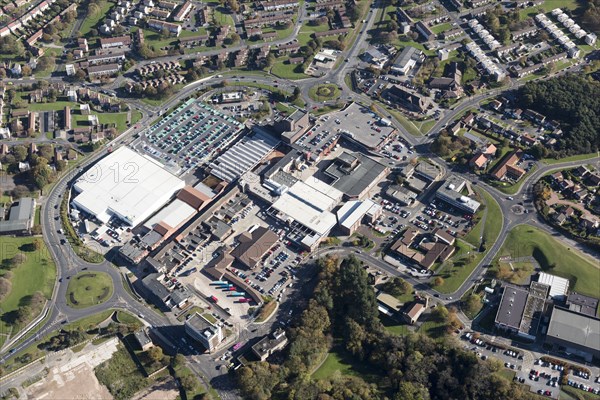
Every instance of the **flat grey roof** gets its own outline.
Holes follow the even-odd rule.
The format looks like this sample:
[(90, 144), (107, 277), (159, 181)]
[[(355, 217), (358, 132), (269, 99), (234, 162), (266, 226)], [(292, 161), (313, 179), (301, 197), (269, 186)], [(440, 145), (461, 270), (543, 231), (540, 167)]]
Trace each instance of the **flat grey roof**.
[(422, 53), (419, 49), (411, 46), (406, 46), (402, 51), (396, 59), (392, 65), (397, 68), (404, 69), (407, 63), (413, 58), (416, 62)]
[(20, 199), (11, 207), (10, 212), (9, 219), (10, 221), (23, 220), (28, 220), (33, 218), (35, 213), (35, 199), (26, 197)]
[[(351, 154), (344, 152), (342, 155), (325, 169), (325, 173), (336, 180), (331, 185), (345, 194), (351, 197), (358, 196), (377, 179), (377, 177), (388, 167), (360, 153), (355, 153)], [(347, 169), (344, 163), (353, 162), (352, 158), (356, 160), (356, 166), (351, 169)]]
[(597, 316), (597, 310), (599, 299), (573, 292), (568, 296), (567, 301), (570, 310), (574, 311), (594, 317)]
[(597, 351), (600, 344), (600, 319), (588, 316), (555, 306), (553, 310), (547, 334), (548, 337), (552, 337), (584, 347), (588, 347)]
[(528, 294), (527, 290), (513, 286), (505, 286), (502, 298), (495, 321), (500, 324), (507, 326), (516, 330), (519, 330), (522, 317), (524, 312)]

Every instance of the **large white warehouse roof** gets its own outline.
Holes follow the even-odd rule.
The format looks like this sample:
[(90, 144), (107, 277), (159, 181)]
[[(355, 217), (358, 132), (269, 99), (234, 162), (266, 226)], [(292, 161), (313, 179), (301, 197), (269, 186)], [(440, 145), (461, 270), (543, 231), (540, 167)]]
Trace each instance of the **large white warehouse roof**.
[(162, 206), (179, 190), (185, 186), (185, 182), (165, 170), (160, 163), (147, 157), (141, 155), (126, 147), (121, 147), (102, 159), (93, 166), (80, 178), (76, 181), (74, 188), (79, 194), (73, 199), (73, 203), (76, 207), (93, 215), (101, 221), (107, 222), (113, 215), (131, 226), (136, 226), (155, 212)]
[(273, 208), (282, 214), (280, 217), (284, 219), (290, 218), (315, 232), (320, 235), (327, 235), (331, 229), (336, 223), (336, 218), (334, 214), (330, 212), (340, 201), (343, 194), (338, 190), (317, 179), (310, 178), (307, 182), (298, 181), (273, 204)]

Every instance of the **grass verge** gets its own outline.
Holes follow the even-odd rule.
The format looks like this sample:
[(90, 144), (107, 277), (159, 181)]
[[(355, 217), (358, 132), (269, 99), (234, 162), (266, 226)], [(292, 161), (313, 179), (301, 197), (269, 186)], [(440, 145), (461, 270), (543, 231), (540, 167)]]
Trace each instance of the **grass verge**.
[(509, 232), (503, 246), (498, 253), (498, 257), (509, 256), (516, 258), (532, 256), (538, 262), (544, 271), (569, 279), (570, 283), (570, 289), (579, 293), (597, 298), (600, 297), (600, 287), (598, 283), (600, 279), (600, 268), (590, 259), (581, 254), (577, 250), (565, 245), (540, 229), (527, 225), (518, 225)]
[[(24, 320), (18, 321), (15, 314), (19, 307), (30, 304), (33, 293), (41, 292), (47, 300), (51, 297), (56, 277), (56, 267), (45, 244), (40, 238), (26, 237), (17, 237), (1, 236), (0, 241), (0, 258), (4, 268), (0, 272), (0, 276), (10, 281), (10, 289), (8, 293), (0, 302), (0, 332), (15, 334), (37, 316), (41, 308)], [(23, 261), (17, 266), (8, 269), (9, 261), (19, 254)], [(34, 246), (34, 241), (40, 246), (37, 250)]]

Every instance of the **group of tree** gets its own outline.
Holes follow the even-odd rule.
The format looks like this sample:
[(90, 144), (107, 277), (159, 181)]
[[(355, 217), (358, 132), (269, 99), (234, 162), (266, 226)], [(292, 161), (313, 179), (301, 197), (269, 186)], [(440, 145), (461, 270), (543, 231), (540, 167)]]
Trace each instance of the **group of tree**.
[(385, 292), (391, 295), (396, 297), (400, 297), (412, 291), (412, 286), (407, 282), (403, 279), (399, 277), (395, 277), (388, 280), (381, 285), (381, 289)]
[[(51, 145), (40, 145), (37, 153), (29, 154), (27, 148), (21, 145), (16, 145), (11, 147), (10, 152), (1, 156), (0, 160), (3, 164), (8, 166), (8, 172), (15, 174), (19, 173), (18, 163), (26, 161), (30, 163), (30, 170), (20, 174), (30, 182), (30, 186), (41, 189), (56, 179), (56, 171), (49, 166), (49, 162), (53, 159), (53, 149)], [(22, 197), (28, 194), (29, 190), (25, 185), (19, 185), (14, 188), (12, 193), (14, 197)], [(56, 170), (64, 169), (67, 163), (63, 162), (55, 165)]]
[(16, 37), (12, 35), (8, 35), (0, 38), (0, 54), (11, 55), (17, 57), (21, 57), (24, 55), (25, 51), (24, 47), (21, 41), (16, 38)]
[(137, 83), (133, 86), (131, 94), (138, 97), (147, 97), (153, 99), (165, 99), (171, 96), (174, 92), (174, 88), (172, 84), (168, 82), (161, 82), (158, 87), (148, 86), (144, 89), (141, 84)]
[(26, 324), (35, 316), (41, 312), (46, 301), (45, 295), (38, 291), (30, 295), (22, 297), (19, 302), (19, 306), (16, 310), (5, 313), (1, 317), (4, 322), (10, 325), (18, 325), (22, 326)]
[(543, 114), (549, 119), (557, 120), (561, 125), (563, 133), (558, 140), (554, 149), (538, 147), (539, 156), (548, 157), (560, 157), (578, 154), (596, 152), (600, 149), (600, 83), (579, 75), (570, 74), (547, 80), (529, 82), (519, 89), (516, 97), (519, 106), (523, 108), (530, 108)]
[(53, 336), (45, 342), (39, 344), (38, 348), (54, 352), (63, 350), (76, 345), (86, 340), (86, 336), (85, 331), (81, 328), (74, 330), (62, 330), (57, 334)]
[[(351, 256), (340, 263), (334, 258), (329, 257), (318, 261), (319, 272), (315, 289), (306, 309), (289, 330), (290, 340), (283, 363), (252, 362), (238, 370), (237, 377), (243, 396), (249, 399), (391, 399), (395, 400), (462, 399), (533, 399), (534, 395), (493, 372), (502, 366), (480, 360), (472, 353), (464, 351), (449, 340), (435, 341), (425, 336), (415, 334), (399, 335), (388, 333), (380, 321), (374, 290), (368, 283), (367, 273), (359, 260)], [(369, 383), (359, 376), (345, 376), (337, 372), (328, 378), (316, 381), (310, 376), (329, 351), (334, 340), (344, 346), (341, 350), (356, 363), (370, 369)], [(433, 318), (453, 324), (456, 314), (440, 306), (433, 314)]]
[(596, 33), (596, 34), (600, 34), (600, 0), (589, 0), (583, 3), (585, 4), (585, 9), (582, 16), (583, 25), (588, 29)]

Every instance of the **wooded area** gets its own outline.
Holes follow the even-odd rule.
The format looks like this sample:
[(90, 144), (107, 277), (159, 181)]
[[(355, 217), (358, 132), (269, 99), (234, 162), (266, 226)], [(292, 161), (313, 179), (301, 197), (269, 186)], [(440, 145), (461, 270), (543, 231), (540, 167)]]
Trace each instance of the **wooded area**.
[(562, 157), (570, 155), (591, 153), (599, 150), (600, 142), (600, 83), (587, 78), (574, 75), (567, 75), (548, 80), (536, 81), (529, 82), (518, 90), (517, 101), (522, 108), (529, 108), (539, 112), (551, 119), (559, 121), (564, 132), (557, 142), (555, 149), (538, 146), (537, 150), (542, 152), (541, 157)]
[[(290, 330), (291, 341), (286, 351), (285, 361), (281, 365), (264, 362), (254, 362), (238, 370), (238, 381), (244, 397), (250, 399), (389, 399), (397, 400), (458, 399), (534, 399), (535, 395), (528, 392), (525, 388), (494, 373), (503, 367), (499, 362), (478, 360), (473, 353), (461, 350), (452, 339), (437, 341), (423, 335), (411, 334), (400, 336), (388, 333), (380, 322), (374, 290), (368, 283), (367, 274), (360, 261), (351, 255), (340, 263), (334, 258), (321, 259), (318, 263), (320, 270), (316, 287), (308, 306)], [(368, 382), (358, 376), (347, 376), (335, 373), (329, 378), (316, 381), (310, 377), (313, 371), (325, 357), (335, 339), (344, 344), (346, 350), (357, 362), (373, 371), (368, 377)]]

